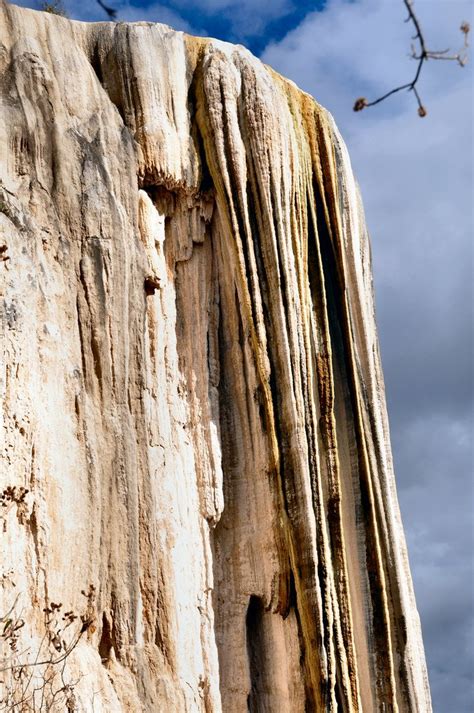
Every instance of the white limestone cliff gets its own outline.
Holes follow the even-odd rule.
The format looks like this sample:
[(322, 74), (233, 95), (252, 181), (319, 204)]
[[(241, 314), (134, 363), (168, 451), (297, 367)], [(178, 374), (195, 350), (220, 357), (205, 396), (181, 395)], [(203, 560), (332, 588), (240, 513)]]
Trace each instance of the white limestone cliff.
[[(421, 636), (396, 496), (374, 312), (369, 244), (361, 206), (345, 146), (328, 112), (241, 47), (188, 36), (159, 24), (81, 23), (4, 4), (0, 4), (0, 287), (2, 306), (2, 551), (0, 596), (3, 627), (0, 710), (75, 710), (90, 713), (292, 711), (430, 712), (431, 708)], [(73, 620), (64, 644), (45, 634), (44, 611), (52, 602), (83, 616), (82, 633), (69, 653), (82, 620)], [(34, 681), (46, 707), (29, 708)], [(39, 650), (51, 652), (51, 664), (31, 666)], [(47, 677), (64, 690), (48, 704)], [(24, 697), (24, 709), (5, 703), (7, 695)]]

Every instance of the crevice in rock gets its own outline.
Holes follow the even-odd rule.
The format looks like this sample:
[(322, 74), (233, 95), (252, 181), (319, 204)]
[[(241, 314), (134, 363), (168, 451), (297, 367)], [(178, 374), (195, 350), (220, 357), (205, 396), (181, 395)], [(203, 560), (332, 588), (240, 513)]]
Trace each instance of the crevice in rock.
[(90, 63), (93, 70), (100, 84), (104, 87), (104, 79), (101, 64), (101, 62), (98, 45), (96, 44), (94, 47), (92, 54), (90, 58)]
[(104, 611), (102, 618), (102, 631), (98, 649), (102, 663), (105, 664), (109, 661), (116, 648), (116, 646), (113, 628), (113, 624), (105, 612)]
[(149, 197), (155, 207), (160, 214), (164, 215), (168, 218), (172, 216), (175, 212), (177, 203), (177, 190), (171, 190), (164, 185), (160, 184), (143, 182), (143, 183), (140, 187)]
[(247, 699), (248, 709), (249, 713), (257, 713), (264, 710), (263, 699), (265, 694), (263, 686), (265, 675), (265, 668), (268, 663), (267, 658), (268, 654), (265, 650), (263, 636), (263, 623), (264, 609), (262, 600), (259, 597), (252, 595), (249, 601), (246, 617), (247, 651), (249, 667), (251, 689)]
[(160, 289), (160, 285), (157, 281), (150, 277), (146, 277), (144, 281), (144, 288), (146, 296), (153, 296), (156, 290)]
[[(81, 357), (82, 373), (84, 380), (86, 377), (86, 366), (84, 344), (84, 339), (83, 330), (84, 320), (82, 319), (79, 295), (76, 295), (76, 309), (78, 328), (78, 332), (80, 348)], [(81, 283), (82, 285), (82, 278)]]
[(303, 678), (305, 702), (305, 711), (308, 713), (313, 713), (316, 709), (315, 695), (311, 683), (311, 678), (306, 654), (307, 648), (305, 643), (305, 639), (302, 627), (300, 612), (298, 608), (298, 601), (294, 574), (292, 569), (290, 569), (289, 596), (289, 605), (288, 614), (293, 611), (296, 619), (299, 645), (300, 655), (299, 663), (301, 671), (305, 672)]
[(339, 678), (336, 681), (335, 693), (337, 709), (337, 713), (347, 713), (347, 709), (348, 708), (343, 705), (343, 697), (341, 693), (341, 690)]
[(114, 54), (114, 50), (110, 50), (105, 56), (101, 55), (99, 44), (96, 43), (93, 48), (89, 60), (91, 67), (95, 74), (99, 83), (107, 95), (110, 101), (116, 108), (125, 126), (126, 126), (122, 84), (120, 78), (122, 75)]
[[(90, 345), (91, 351), (95, 374), (101, 391), (102, 388), (102, 371), (99, 345), (96, 337), (94, 334), (94, 330), (92, 324), (90, 324)], [(80, 279), (83, 289), (85, 299), (90, 311), (90, 300), (86, 277), (84, 272), (83, 261), (81, 259), (80, 268)], [(81, 348), (83, 359), (85, 358), (84, 346), (81, 337)], [(87, 374), (84, 360), (84, 362), (84, 374)], [(82, 322), (80, 319), (80, 329)]]
[(194, 72), (192, 81), (188, 91), (188, 107), (191, 124), (191, 136), (197, 153), (199, 157), (201, 172), (200, 192), (206, 192), (214, 189), (214, 184), (207, 160), (203, 137), (196, 117), (198, 100), (197, 97), (197, 86), (202, 74), (202, 67), (200, 64)]

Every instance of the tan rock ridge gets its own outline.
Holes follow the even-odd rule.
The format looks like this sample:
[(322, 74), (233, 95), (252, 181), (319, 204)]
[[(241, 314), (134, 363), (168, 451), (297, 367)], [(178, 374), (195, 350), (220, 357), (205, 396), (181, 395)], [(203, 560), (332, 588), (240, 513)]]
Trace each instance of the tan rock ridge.
[[(396, 496), (374, 311), (369, 243), (360, 200), (345, 146), (328, 112), (241, 47), (185, 35), (160, 24), (86, 23), (0, 4), (0, 217), (3, 411), (1, 616), (3, 626), (0, 700), (24, 696), (24, 710), (70, 710), (100, 713), (157, 712), (429, 712), (431, 708), (420, 629)], [(48, 665), (34, 656), (53, 647)], [(44, 697), (32, 700), (32, 680)], [(0, 710), (17, 710), (10, 701)]]

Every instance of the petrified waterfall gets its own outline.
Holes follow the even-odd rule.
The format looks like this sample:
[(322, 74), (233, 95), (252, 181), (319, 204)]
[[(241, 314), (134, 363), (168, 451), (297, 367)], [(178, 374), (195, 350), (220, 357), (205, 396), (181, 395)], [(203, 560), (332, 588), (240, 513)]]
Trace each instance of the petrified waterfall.
[[(55, 611), (82, 613), (83, 630), (62, 664), (69, 710), (100, 713), (177, 712), (427, 712), (431, 710), (422, 643), (395, 488), (374, 311), (369, 241), (347, 151), (330, 115), (311, 98), (240, 47), (185, 35), (158, 24), (85, 24), (0, 3), (0, 259), (2, 311), (1, 377), (3, 410), (1, 614), (3, 618), (2, 681), (10, 676), (12, 659), (37, 679), (47, 675), (33, 663)], [(64, 646), (47, 633), (46, 648)], [(23, 624), (14, 634), (6, 616)], [(16, 654), (8, 648), (12, 636), (18, 638)]]

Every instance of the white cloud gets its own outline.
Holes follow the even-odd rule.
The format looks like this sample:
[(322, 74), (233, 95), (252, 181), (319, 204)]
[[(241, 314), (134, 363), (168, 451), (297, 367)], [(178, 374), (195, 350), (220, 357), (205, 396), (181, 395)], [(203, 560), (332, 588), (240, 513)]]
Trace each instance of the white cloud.
[[(193, 4), (195, 14), (205, 13), (208, 17), (223, 18), (228, 22), (230, 32), (240, 37), (253, 37), (263, 33), (270, 21), (283, 17), (294, 9), (294, 4), (293, 0), (238, 0), (195, 0)], [(174, 5), (178, 8), (189, 8), (189, 0), (175, 0)]]
[(119, 2), (115, 5), (114, 0), (105, 0), (106, 4), (111, 4), (118, 12), (119, 17), (121, 21), (128, 21), (135, 22), (139, 21), (150, 22), (156, 22), (169, 25), (176, 30), (181, 30), (190, 33), (195, 33), (204, 34), (196, 28), (193, 28), (186, 20), (181, 17), (179, 13), (159, 3), (154, 3), (145, 7), (139, 7), (128, 2)]

